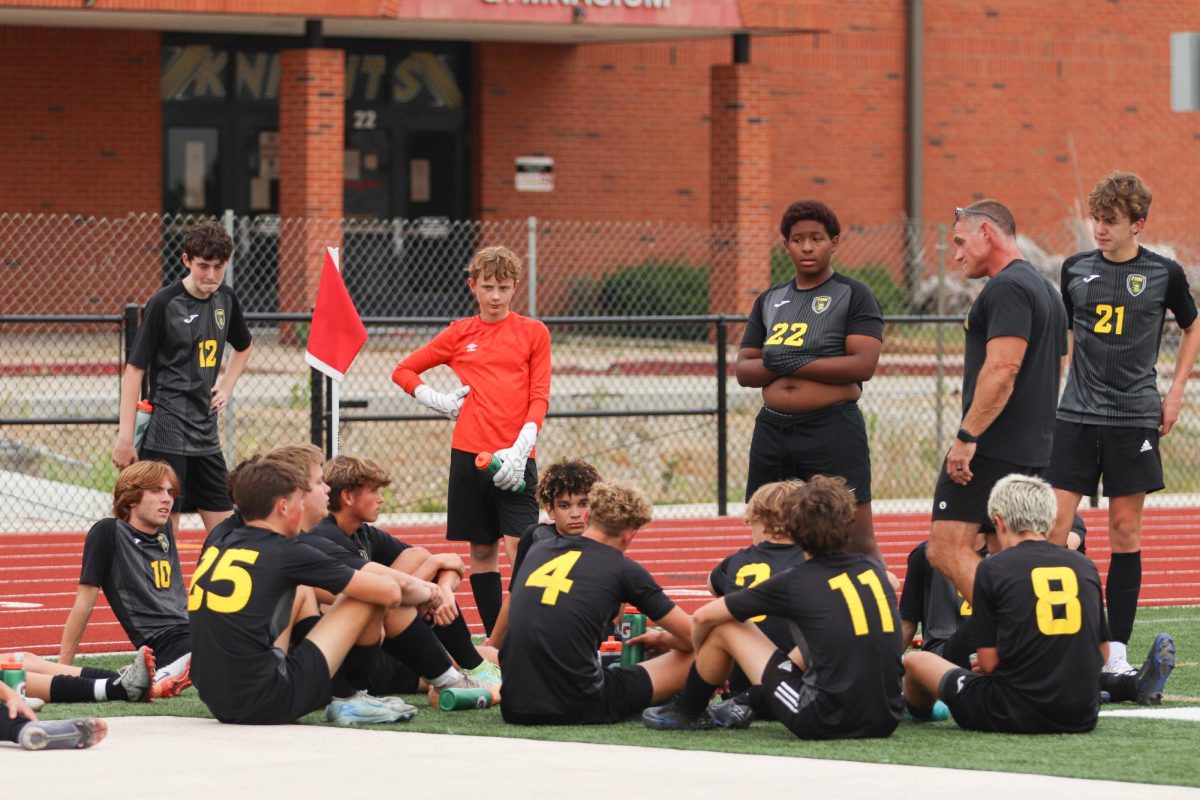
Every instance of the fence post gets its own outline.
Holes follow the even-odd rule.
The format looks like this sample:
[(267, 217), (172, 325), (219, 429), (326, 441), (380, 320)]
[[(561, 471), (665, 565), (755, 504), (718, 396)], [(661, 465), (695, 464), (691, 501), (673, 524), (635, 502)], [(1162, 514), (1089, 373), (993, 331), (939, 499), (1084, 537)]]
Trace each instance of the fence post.
[(310, 442), (324, 450), (324, 402), (323, 391), (324, 387), (323, 376), (318, 370), (310, 367)]
[[(936, 374), (935, 439), (935, 453), (943, 453), (942, 431), (945, 401), (945, 379), (944, 324), (939, 322), (935, 327), (936, 353)], [(935, 311), (938, 317), (944, 316), (945, 311), (946, 252), (947, 248), (945, 225), (938, 225), (938, 274), (935, 301)]]
[[(227, 400), (223, 414), (226, 439), (226, 462), (232, 464), (236, 462), (236, 454), (235, 399), (231, 396)], [(222, 224), (227, 234), (233, 239), (235, 234), (235, 217), (233, 209), (226, 209), (223, 215)], [(233, 249), (225, 273), (224, 283), (232, 289), (234, 288), (234, 265), (237, 249), (235, 240)]]
[(727, 323), (723, 314), (717, 318), (716, 327), (717, 412), (717, 498), (718, 516), (727, 516), (728, 475), (727, 440), (727, 426), (728, 422), (727, 405)]
[(537, 219), (534, 215), (527, 218), (527, 255), (526, 260), (528, 303), (528, 316), (537, 317), (538, 272), (537, 267)]

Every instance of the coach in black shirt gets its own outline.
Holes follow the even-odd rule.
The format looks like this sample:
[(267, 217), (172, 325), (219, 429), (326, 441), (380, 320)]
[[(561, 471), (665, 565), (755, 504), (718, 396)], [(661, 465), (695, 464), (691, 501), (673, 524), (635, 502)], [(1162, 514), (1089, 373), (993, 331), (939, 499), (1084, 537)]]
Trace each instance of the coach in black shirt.
[(932, 565), (949, 578), (964, 598), (971, 600), (976, 566), (980, 559), (974, 548), (975, 533), (993, 529), (987, 515), (988, 493), (1000, 478), (1011, 473), (1040, 474), (1049, 463), (1062, 357), (1066, 354), (1066, 313), (1054, 286), (1023, 259), (1015, 242), (1016, 226), (1011, 212), (996, 200), (984, 200), (957, 211), (954, 232), (955, 257), (968, 278), (990, 278), (974, 302), (967, 316), (962, 401), (963, 416), (957, 436), (946, 456), (935, 490), (928, 557)]

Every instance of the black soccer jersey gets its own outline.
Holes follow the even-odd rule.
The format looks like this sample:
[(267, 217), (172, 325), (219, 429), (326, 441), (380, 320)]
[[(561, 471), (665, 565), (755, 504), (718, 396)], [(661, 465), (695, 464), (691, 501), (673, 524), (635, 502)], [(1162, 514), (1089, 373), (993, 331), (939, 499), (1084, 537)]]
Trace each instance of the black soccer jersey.
[(254, 717), (257, 703), (263, 702), (262, 688), (284, 664), (284, 653), (273, 644), (289, 623), (297, 585), (310, 585), (338, 595), (350, 581), (355, 571), (301, 542), (259, 527), (244, 527), (231, 531), (207, 547), (193, 576), (188, 601), (193, 641), (191, 676), (203, 701), (218, 718)]
[(652, 620), (661, 620), (676, 607), (643, 567), (610, 546), (582, 536), (545, 540), (534, 545), (526, 557), (516, 584), (511, 588), (509, 628), (500, 650), (500, 663), (504, 676), (502, 702), (507, 709), (518, 714), (553, 716), (574, 713), (599, 699), (604, 681), (596, 650), (601, 637), (622, 603), (630, 602)]
[(821, 721), (821, 728), (837, 730), (848, 737), (877, 735), (879, 729), (900, 720), (903, 708), (900, 622), (895, 597), (881, 564), (861, 554), (845, 554), (808, 560), (756, 586), (730, 594), (724, 601), (735, 619), (746, 620), (760, 613), (787, 619), (797, 628), (796, 638), (808, 668), (802, 681), (817, 690), (814, 710)]
[(236, 294), (224, 285), (208, 298), (201, 300), (188, 293), (181, 280), (156, 292), (146, 306), (129, 361), (131, 365), (148, 371), (151, 401), (155, 407), (142, 444), (145, 449), (165, 453), (204, 455), (220, 452), (215, 413), (211, 411), (211, 390), (216, 385), (226, 341), (237, 351), (244, 351), (252, 342)]
[(164, 631), (188, 624), (186, 593), (177, 547), (169, 522), (153, 534), (142, 533), (123, 520), (108, 517), (94, 524), (85, 538), (80, 583), (100, 587), (132, 644), (139, 648)]
[(1058, 410), (1058, 419), (1069, 422), (1124, 427), (1157, 428), (1160, 422), (1160, 399), (1156, 382), (1156, 368), (1166, 309), (1172, 311), (1179, 327), (1187, 328), (1198, 317), (1183, 269), (1175, 261), (1139, 247), (1138, 256), (1123, 264), (1107, 260), (1098, 250), (1074, 255), (1062, 264), (1061, 291), (1075, 341), (1067, 383)]
[(1097, 568), (1087, 557), (1042, 540), (1024, 542), (983, 560), (977, 569), (974, 584), (973, 647), (997, 647), (1000, 662), (994, 675), (1025, 705), (1023, 711), (1043, 720), (1050, 730), (1074, 731), (1091, 730), (1098, 712), (1098, 681), (1103, 662), (1099, 647), (1109, 636), (1103, 610), (1103, 597)]
[(798, 289), (793, 279), (772, 287), (757, 298), (746, 324), (740, 347), (763, 350), (764, 365), (773, 372), (789, 374), (815, 359), (845, 355), (845, 340), (848, 335), (865, 335), (882, 340), (883, 334), (882, 314), (878, 301), (865, 284), (835, 272), (827, 281), (811, 289)]
[(517, 551), (513, 560), (510, 581), (510, 592), (516, 580), (521, 566), (532, 545), (540, 541), (557, 538), (560, 536), (554, 522), (533, 524), (523, 532), (518, 542)]
[(922, 542), (908, 555), (907, 570), (899, 604), (901, 619), (921, 624), (923, 640), (921, 649), (941, 654), (944, 644), (956, 631), (965, 617), (970, 616), (972, 612), (970, 605), (957, 591), (949, 580), (930, 565), (927, 555), (928, 542)]
[(1028, 467), (1041, 467), (1049, 464), (1062, 358), (1066, 351), (1066, 318), (1064, 308), (1053, 285), (1024, 260), (1015, 260), (988, 281), (970, 308), (967, 318), (962, 396), (962, 408), (964, 417), (973, 402), (978, 376), (985, 361), (988, 340), (998, 337), (1018, 337), (1027, 341), (1027, 348), (1010, 397), (1001, 413), (979, 437), (976, 454)]
[(362, 523), (353, 535), (347, 535), (338, 525), (335, 518), (331, 514), (299, 538), (304, 542), (356, 570), (370, 561), (390, 568), (404, 550), (411, 546), (367, 523)]
[[(738, 589), (755, 586), (804, 561), (803, 549), (794, 545), (764, 541), (742, 549), (725, 558), (710, 574), (710, 582), (716, 596), (720, 597)], [(789, 651), (796, 643), (793, 639), (788, 621), (782, 618), (764, 616), (751, 619), (783, 652)]]

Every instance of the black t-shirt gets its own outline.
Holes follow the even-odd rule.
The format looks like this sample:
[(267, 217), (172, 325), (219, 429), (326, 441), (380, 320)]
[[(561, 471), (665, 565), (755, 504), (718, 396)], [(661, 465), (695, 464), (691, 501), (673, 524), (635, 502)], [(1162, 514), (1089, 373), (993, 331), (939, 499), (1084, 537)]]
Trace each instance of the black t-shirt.
[(745, 620), (762, 613), (787, 619), (797, 627), (794, 635), (808, 667), (802, 681), (818, 691), (812, 707), (823, 728), (836, 730), (848, 737), (878, 735), (877, 730), (899, 721), (903, 712), (900, 620), (895, 597), (881, 564), (861, 554), (844, 554), (808, 560), (754, 587), (732, 593), (724, 599), (734, 619)]
[(499, 653), (504, 678), (502, 701), (507, 709), (524, 715), (562, 715), (581, 710), (600, 698), (603, 680), (596, 646), (622, 603), (632, 603), (651, 620), (661, 620), (676, 607), (645, 569), (614, 548), (580, 535), (540, 541), (530, 548), (511, 593), (509, 628)]
[(338, 525), (335, 518), (330, 515), (301, 536), (300, 540), (354, 569), (359, 569), (370, 561), (390, 568), (400, 554), (411, 546), (367, 523), (362, 523), (353, 535), (347, 535)]
[(252, 716), (257, 704), (264, 701), (264, 689), (283, 668), (285, 654), (273, 644), (289, 622), (297, 585), (308, 585), (339, 594), (353, 578), (354, 571), (298, 540), (258, 527), (241, 527), (225, 534), (208, 545), (194, 574), (188, 598), (193, 644), (191, 677), (206, 705), (219, 717)]
[(955, 632), (966, 617), (972, 614), (971, 606), (957, 591), (949, 580), (930, 565), (927, 555), (928, 542), (921, 542), (908, 556), (907, 568), (899, 605), (901, 619), (921, 624), (923, 640), (921, 649), (941, 654), (944, 644)]
[(1182, 267), (1172, 260), (1140, 247), (1135, 258), (1123, 264), (1107, 260), (1098, 250), (1074, 255), (1064, 262), (1061, 274), (1061, 292), (1073, 333), (1074, 344), (1070, 369), (1057, 418), (1069, 422), (1127, 427), (1157, 428), (1160, 422), (1160, 405), (1156, 369), (1166, 310), (1171, 310), (1179, 327), (1189, 327), (1198, 314)]
[(1066, 318), (1064, 308), (1054, 286), (1026, 261), (1016, 259), (988, 281), (972, 305), (967, 317), (962, 402), (964, 418), (973, 401), (978, 376), (985, 361), (988, 341), (998, 337), (1018, 337), (1027, 341), (1027, 348), (1008, 401), (998, 417), (979, 436), (976, 454), (1024, 466), (1041, 467), (1049, 464), (1062, 358), (1066, 351)]
[(976, 570), (971, 636), (973, 648), (993, 647), (998, 649), (999, 665), (994, 675), (1031, 714), (1044, 720), (1049, 727), (1067, 732), (1090, 730), (1098, 713), (1098, 681), (1103, 662), (1099, 646), (1109, 638), (1099, 577), (1095, 565), (1084, 556), (1042, 540), (1025, 541), (1012, 548), (984, 559)]
[(511, 593), (512, 586), (516, 579), (520, 568), (529, 550), (536, 542), (560, 537), (555, 524), (551, 523), (539, 523), (532, 525), (523, 532), (518, 542), (517, 551), (513, 560), (509, 588)]
[(237, 351), (244, 351), (252, 341), (236, 295), (224, 284), (211, 296), (202, 300), (188, 293), (181, 280), (156, 292), (147, 303), (128, 362), (132, 365), (148, 371), (150, 396), (155, 409), (141, 446), (146, 449), (166, 453), (197, 455), (220, 453), (215, 414), (211, 411), (211, 390), (216, 384), (226, 341)]
[[(803, 549), (794, 545), (764, 541), (742, 549), (725, 558), (710, 574), (710, 582), (715, 595), (720, 597), (738, 589), (755, 586), (804, 561)], [(751, 619), (781, 651), (787, 652), (795, 645), (787, 619), (767, 616)]]
[(132, 644), (141, 647), (160, 634), (188, 624), (186, 591), (176, 543), (169, 521), (154, 534), (142, 533), (123, 520), (107, 518), (96, 522), (86, 535), (79, 583), (101, 587), (110, 606)]
[(741, 344), (742, 348), (763, 350), (764, 367), (779, 374), (789, 374), (815, 359), (844, 356), (846, 336), (864, 335), (883, 340), (882, 314), (878, 301), (865, 284), (835, 272), (827, 281), (810, 289), (797, 289), (794, 279), (772, 287), (757, 298), (747, 321)]

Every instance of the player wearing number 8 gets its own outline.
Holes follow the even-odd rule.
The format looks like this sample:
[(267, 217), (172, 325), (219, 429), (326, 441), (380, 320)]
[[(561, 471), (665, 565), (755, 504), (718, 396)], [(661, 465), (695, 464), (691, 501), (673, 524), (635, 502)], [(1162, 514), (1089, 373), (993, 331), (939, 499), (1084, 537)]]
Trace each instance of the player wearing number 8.
[(1056, 547), (1044, 538), (1057, 513), (1055, 499), (1049, 484), (1037, 477), (1013, 474), (998, 480), (990, 495), (988, 506), (1002, 551), (983, 560), (976, 570), (971, 635), (978, 657), (975, 671), (961, 668), (930, 652), (910, 652), (905, 658), (905, 696), (914, 718), (927, 718), (935, 700), (942, 699), (960, 727), (974, 730), (1014, 733), (1068, 733), (1092, 731), (1098, 716), (1098, 683), (1109, 636), (1103, 609), (1099, 576), (1094, 564), (1078, 552)]

